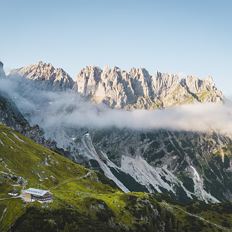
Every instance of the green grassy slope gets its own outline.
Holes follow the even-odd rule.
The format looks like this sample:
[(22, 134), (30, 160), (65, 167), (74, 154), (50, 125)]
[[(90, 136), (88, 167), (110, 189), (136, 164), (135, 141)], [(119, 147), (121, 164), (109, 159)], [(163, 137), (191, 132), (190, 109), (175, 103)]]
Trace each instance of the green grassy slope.
[[(38, 144), (7, 127), (0, 125), (0, 231), (11, 231), (24, 232), (31, 231), (35, 232), (40, 231), (113, 231), (197, 231), (229, 231), (232, 226), (232, 209), (229, 204), (225, 206), (220, 206), (220, 213), (217, 212), (218, 206), (214, 208), (207, 208), (207, 213), (194, 205), (186, 207), (180, 206), (173, 203), (168, 203), (161, 198), (155, 198), (149, 194), (143, 193), (132, 193), (126, 194), (117, 189), (113, 184), (98, 173), (87, 169)], [(20, 198), (13, 198), (7, 194), (15, 190), (20, 191), (24, 188), (30, 187), (45, 189), (49, 189), (52, 193), (54, 197), (54, 201), (50, 204), (30, 203), (25, 204)], [(206, 220), (187, 213), (187, 211), (195, 211), (198, 210), (195, 214), (205, 218)], [(216, 225), (212, 224), (213, 221)]]

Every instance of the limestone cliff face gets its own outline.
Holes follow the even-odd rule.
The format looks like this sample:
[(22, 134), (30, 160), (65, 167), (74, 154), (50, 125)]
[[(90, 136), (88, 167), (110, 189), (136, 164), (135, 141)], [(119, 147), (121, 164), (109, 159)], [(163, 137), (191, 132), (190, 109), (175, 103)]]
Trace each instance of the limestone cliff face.
[(0, 60), (0, 78), (5, 78), (6, 76), (3, 68), (3, 64)]
[(107, 67), (103, 69), (103, 70), (95, 66), (88, 66), (82, 69), (78, 75), (75, 82), (73, 80), (62, 68), (55, 68), (50, 64), (39, 62), (40, 63), (17, 69), (11, 71), (9, 77), (17, 77), (19, 76), (31, 81), (38, 88), (53, 91), (59, 91), (74, 90), (96, 103), (103, 103), (112, 108), (125, 109), (150, 109), (163, 108), (177, 105), (188, 104), (198, 102), (223, 102), (223, 93), (217, 89), (211, 77), (202, 80), (193, 76), (181, 77), (177, 75), (157, 72), (155, 75), (150, 75), (146, 69), (142, 68), (133, 68), (128, 72), (116, 67), (111, 68)]
[(23, 77), (29, 80), (34, 80), (37, 85), (37, 87), (47, 90), (60, 91), (70, 89), (74, 86), (74, 82), (72, 79), (63, 69), (59, 68), (55, 68), (50, 64), (44, 63), (41, 61), (37, 64), (36, 64), (17, 69), (11, 71), (9, 75), (11, 77)]
[(87, 66), (78, 74), (74, 88), (81, 94), (89, 98), (96, 103), (104, 103), (113, 108), (138, 109), (149, 109), (160, 108), (183, 104), (198, 102), (219, 102), (223, 101), (223, 93), (217, 89), (214, 84), (212, 78), (208, 78), (203, 80), (193, 76), (188, 76), (183, 78), (177, 75), (162, 73), (158, 72), (152, 76), (144, 68), (133, 68), (128, 72), (124, 71), (117, 67), (111, 68), (106, 67), (105, 69), (101, 70), (100, 68), (92, 66)]

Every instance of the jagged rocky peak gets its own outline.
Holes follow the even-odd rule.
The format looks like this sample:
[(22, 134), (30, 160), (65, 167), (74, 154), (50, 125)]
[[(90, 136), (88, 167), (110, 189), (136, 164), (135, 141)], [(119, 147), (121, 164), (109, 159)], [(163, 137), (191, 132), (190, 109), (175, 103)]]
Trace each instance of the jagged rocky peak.
[(39, 83), (38, 87), (40, 87), (47, 90), (64, 90), (73, 88), (74, 82), (70, 76), (62, 69), (60, 68), (56, 68), (51, 64), (40, 61), (36, 64), (31, 65), (17, 69), (12, 70), (8, 76), (13, 77), (18, 76), (23, 77), (29, 80), (37, 81), (37, 85)]
[(138, 109), (151, 109), (167, 107), (176, 105), (187, 104), (197, 102), (223, 102), (223, 93), (217, 89), (211, 77), (207, 78), (203, 80), (193, 76), (182, 77), (176, 74), (170, 74), (158, 72), (154, 75), (150, 75), (146, 69), (142, 68), (133, 68), (128, 72), (117, 67), (111, 68), (107, 66), (102, 71), (100, 68), (93, 66), (89, 66), (81, 70), (81, 71), (77, 76), (75, 88), (79, 93), (90, 98), (93, 102), (100, 103), (104, 103), (113, 108)]
[(3, 62), (0, 61), (0, 78), (5, 78), (6, 77), (3, 66), (4, 66)]
[(139, 95), (144, 95), (141, 92), (142, 88), (135, 88), (131, 85), (136, 85), (136, 79), (131, 77), (132, 75), (121, 69), (116, 66), (112, 68), (106, 67), (102, 70), (96, 67), (87, 67), (80, 72), (77, 77), (76, 82), (78, 92), (85, 96), (90, 97), (94, 102), (99, 103), (104, 103), (113, 108), (124, 108), (128, 105), (135, 104)]
[[(84, 68), (80, 71), (79, 75), (79, 79), (78, 77), (77, 80), (76, 84), (74, 88), (79, 92), (83, 93), (83, 95), (89, 95), (91, 96), (96, 91), (95, 87), (98, 86), (99, 79), (101, 75), (102, 70), (99, 68), (95, 66), (86, 66), (86, 68)], [(86, 81), (81, 81), (81, 80), (85, 80)]]

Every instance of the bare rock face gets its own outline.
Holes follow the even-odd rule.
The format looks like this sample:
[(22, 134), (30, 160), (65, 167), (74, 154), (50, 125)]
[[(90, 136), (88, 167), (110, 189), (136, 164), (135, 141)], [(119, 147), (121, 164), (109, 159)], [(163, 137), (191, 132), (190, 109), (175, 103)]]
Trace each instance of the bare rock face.
[(60, 91), (70, 89), (74, 86), (74, 82), (72, 79), (63, 69), (59, 68), (55, 68), (50, 64), (44, 63), (41, 61), (37, 64), (36, 64), (21, 68), (13, 70), (10, 72), (9, 77), (23, 77), (29, 80), (33, 80), (39, 88), (47, 90)]
[(3, 66), (4, 66), (2, 62), (0, 60), (0, 78), (5, 78), (6, 77)]
[(212, 78), (209, 78), (202, 80), (196, 77), (190, 76), (183, 78), (177, 75), (162, 73), (158, 72), (152, 76), (148, 73), (148, 71), (142, 68), (133, 68), (128, 72), (116, 67), (111, 68), (107, 67), (102, 70), (100, 68), (92, 66), (88, 66), (80, 71), (77, 77), (75, 86), (74, 87), (80, 94), (89, 98), (94, 102), (99, 103), (104, 103), (113, 108), (138, 109), (151, 109), (167, 107), (176, 105), (187, 104), (197, 102), (219, 102), (223, 101), (223, 93), (217, 89), (214, 84)]
[(154, 75), (150, 75), (146, 69), (142, 68), (133, 68), (128, 72), (116, 67), (110, 68), (106, 66), (103, 70), (95, 66), (88, 66), (82, 69), (78, 75), (77, 74), (76, 83), (62, 68), (55, 68), (50, 64), (44, 63), (40, 61), (40, 63), (17, 69), (12, 70), (9, 77), (22, 77), (30, 81), (38, 88), (45, 90), (56, 91), (64, 91), (73, 89), (85, 97), (86, 97), (95, 103), (103, 103), (112, 108), (131, 110), (129, 109), (152, 109), (163, 108), (178, 105), (195, 103), (196, 102), (223, 102), (223, 94), (215, 86), (211, 77), (202, 80), (193, 76), (181, 77), (177, 75), (158, 72)]

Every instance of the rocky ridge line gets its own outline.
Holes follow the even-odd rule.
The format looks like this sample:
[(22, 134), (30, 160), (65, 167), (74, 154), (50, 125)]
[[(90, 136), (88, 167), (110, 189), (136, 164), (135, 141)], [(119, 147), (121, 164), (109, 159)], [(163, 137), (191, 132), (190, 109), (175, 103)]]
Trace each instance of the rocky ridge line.
[(41, 61), (37, 64), (31, 65), (17, 69), (12, 70), (9, 75), (9, 77), (23, 77), (29, 80), (35, 81), (36, 86), (44, 90), (62, 91), (65, 90), (72, 89), (74, 84), (74, 82), (72, 78), (61, 68), (55, 68), (49, 63), (44, 63)]
[(117, 67), (111, 68), (106, 67), (105, 69), (101, 70), (100, 68), (92, 66), (87, 66), (78, 74), (74, 88), (81, 94), (89, 98), (94, 102), (99, 103), (104, 103), (112, 108), (137, 109), (148, 109), (163, 108), (177, 105), (188, 104), (198, 102), (223, 102), (223, 93), (217, 89), (211, 77), (209, 77), (203, 80), (193, 76), (188, 76), (183, 78), (177, 75), (157, 72), (155, 75), (150, 75), (146, 69), (142, 68), (133, 68), (128, 72), (124, 71)]
[(112, 108), (125, 109), (149, 109), (164, 108), (172, 106), (195, 103), (211, 102), (215, 103), (219, 102), (223, 102), (223, 95), (221, 91), (217, 89), (211, 77), (209, 77), (203, 80), (193, 76), (182, 77), (178, 75), (158, 72), (154, 75), (150, 75), (146, 69), (142, 68), (133, 68), (128, 72), (117, 67), (110, 68), (106, 66), (103, 70), (95, 66), (88, 66), (80, 71), (75, 82), (62, 68), (54, 68), (51, 64), (43, 63), (41, 60), (39, 63), (10, 71), (9, 77), (15, 77), (19, 76), (35, 82), (36, 87), (46, 90), (59, 91), (74, 90), (83, 96), (86, 97), (95, 103), (103, 103)]

